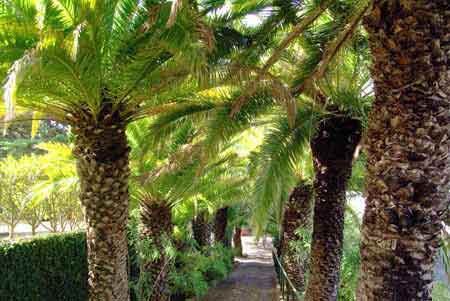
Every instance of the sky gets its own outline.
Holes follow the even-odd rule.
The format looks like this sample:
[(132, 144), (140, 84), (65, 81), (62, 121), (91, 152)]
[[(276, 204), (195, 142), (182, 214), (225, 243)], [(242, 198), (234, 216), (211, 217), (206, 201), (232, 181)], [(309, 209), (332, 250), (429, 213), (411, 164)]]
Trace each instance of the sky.
[[(247, 26), (252, 27), (259, 25), (262, 21), (262, 17), (257, 14), (252, 14), (248, 15), (243, 19), (243, 23)], [(218, 10), (217, 9), (217, 14), (224, 14), (230, 11), (231, 7), (230, 1), (227, 1), (225, 5), (223, 6)]]

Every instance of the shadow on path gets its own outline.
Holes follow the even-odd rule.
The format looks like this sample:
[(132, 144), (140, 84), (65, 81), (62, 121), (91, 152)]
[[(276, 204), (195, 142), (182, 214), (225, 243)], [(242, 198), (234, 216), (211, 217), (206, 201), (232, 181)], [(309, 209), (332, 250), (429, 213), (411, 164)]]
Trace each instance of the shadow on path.
[(207, 295), (200, 299), (203, 301), (274, 301), (278, 300), (276, 284), (276, 277), (271, 254), (271, 244), (269, 243), (265, 248), (258, 246), (254, 243), (254, 237), (243, 237), (243, 242), (244, 252), (248, 256), (245, 258), (237, 258), (237, 265), (234, 270), (227, 279), (220, 283), (209, 291)]

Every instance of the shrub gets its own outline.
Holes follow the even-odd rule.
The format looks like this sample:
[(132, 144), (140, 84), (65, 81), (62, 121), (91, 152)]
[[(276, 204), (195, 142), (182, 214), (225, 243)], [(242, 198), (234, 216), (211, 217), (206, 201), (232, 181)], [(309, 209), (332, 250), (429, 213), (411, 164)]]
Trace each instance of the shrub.
[(210, 286), (223, 279), (231, 272), (233, 265), (233, 254), (232, 250), (224, 247), (220, 244), (206, 247), (199, 251), (194, 249), (177, 252), (176, 257), (175, 267), (170, 274), (170, 279), (171, 291), (173, 295), (173, 300), (184, 300), (188, 298), (197, 297), (204, 295)]
[(24, 300), (34, 301), (38, 300), (53, 301), (68, 300), (73, 301), (80, 300), (87, 301), (87, 262), (86, 239), (84, 233), (73, 233), (69, 234), (56, 235), (10, 244), (0, 244), (0, 273), (1, 277), (0, 286), (0, 299), (5, 301)]
[(231, 272), (233, 265), (233, 253), (231, 249), (226, 248), (221, 244), (216, 244), (204, 250), (207, 255), (208, 253), (205, 270), (205, 276), (208, 281), (213, 283), (223, 279)]

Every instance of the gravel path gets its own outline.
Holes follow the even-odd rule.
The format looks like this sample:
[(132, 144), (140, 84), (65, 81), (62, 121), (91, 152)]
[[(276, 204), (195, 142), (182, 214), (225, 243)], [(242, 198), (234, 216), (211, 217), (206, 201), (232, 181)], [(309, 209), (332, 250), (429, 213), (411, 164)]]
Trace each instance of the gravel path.
[(276, 285), (276, 277), (271, 254), (271, 243), (267, 244), (266, 248), (259, 246), (254, 243), (254, 237), (243, 237), (243, 243), (244, 253), (248, 256), (244, 258), (237, 258), (237, 265), (234, 270), (227, 279), (220, 283), (209, 291), (207, 295), (200, 299), (203, 301), (277, 301), (278, 297)]

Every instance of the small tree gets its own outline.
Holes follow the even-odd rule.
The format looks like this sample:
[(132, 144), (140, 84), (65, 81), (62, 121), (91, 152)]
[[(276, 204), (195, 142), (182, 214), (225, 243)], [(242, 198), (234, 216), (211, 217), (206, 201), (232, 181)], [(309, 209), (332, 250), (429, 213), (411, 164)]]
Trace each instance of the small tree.
[(32, 201), (27, 203), (27, 205), (24, 212), (23, 218), (25, 222), (31, 226), (32, 235), (34, 236), (36, 233), (37, 229), (44, 219), (45, 217), (45, 213), (44, 206), (40, 203), (36, 203)]
[(60, 222), (60, 211), (58, 191), (56, 190), (51, 192), (50, 192), (48, 196), (42, 201), (42, 205), (44, 209), (45, 214), (45, 218), (47, 222), (47, 224), (43, 223), (43, 227), (47, 229), (49, 231), (53, 233), (59, 232), (58, 231), (58, 225)]
[(12, 157), (8, 157), (0, 162), (0, 204), (1, 208), (0, 213), (0, 221), (8, 226), (10, 239), (14, 238), (14, 231), (16, 227), (26, 214), (28, 205), (30, 202), (30, 188), (40, 175), (38, 163), (36, 164), (34, 156), (25, 156), (18, 160), (17, 160)]
[(68, 228), (73, 231), (81, 222), (83, 218), (83, 212), (77, 198), (79, 191), (79, 179), (76, 173), (75, 159), (70, 146), (62, 143), (43, 143), (38, 145), (38, 148), (48, 153), (39, 157), (41, 163), (43, 176), (41, 181), (33, 186), (33, 204), (41, 206), (46, 219), (48, 220), (48, 224), (43, 226), (51, 232), (65, 231)]

